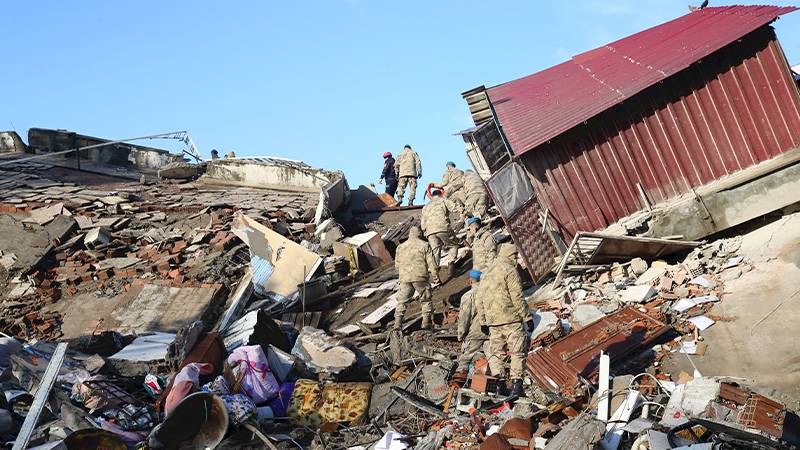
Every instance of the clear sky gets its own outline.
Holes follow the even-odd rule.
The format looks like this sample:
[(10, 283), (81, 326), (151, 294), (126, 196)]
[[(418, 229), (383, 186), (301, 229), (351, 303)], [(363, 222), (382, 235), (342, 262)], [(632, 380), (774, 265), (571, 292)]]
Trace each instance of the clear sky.
[[(191, 2), (119, 1), (15, 1), (4, 6), (2, 49), (0, 130), (15, 128), (26, 140), (29, 127), (60, 128), (115, 139), (187, 129), (205, 157), (212, 148), (235, 151), (238, 156), (277, 156), (300, 159), (319, 167), (344, 170), (352, 186), (377, 181), (384, 151), (398, 152), (406, 142), (419, 151), (423, 161), (424, 183), (439, 178), (448, 159), (463, 167), (467, 165), (463, 142), (455, 133), (472, 125), (466, 105), (459, 93), (480, 85), (491, 86), (544, 69), (579, 53), (687, 13), (687, 1), (674, 0), (371, 1), (367, 0)], [(781, 18), (775, 25), (791, 64), (800, 64), (800, 11)]]

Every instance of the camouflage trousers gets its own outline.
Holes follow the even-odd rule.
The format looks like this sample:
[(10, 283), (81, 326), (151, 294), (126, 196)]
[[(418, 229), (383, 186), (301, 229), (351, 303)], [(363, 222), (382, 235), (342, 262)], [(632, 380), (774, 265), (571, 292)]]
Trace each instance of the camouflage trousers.
[(464, 202), (464, 208), (466, 213), (476, 217), (485, 218), (487, 213), (488, 205), (488, 195), (481, 193), (477, 194), (474, 194), (467, 196)]
[(474, 361), (488, 354), (489, 348), (489, 341), (485, 339), (471, 339), (467, 338), (462, 343), (461, 352), (457, 360), (458, 365), (457, 370), (467, 370), (469, 365)]
[(400, 288), (397, 297), (397, 305), (395, 311), (395, 324), (399, 326), (402, 322), (407, 307), (415, 292), (419, 293), (419, 298), (421, 305), (421, 310), (424, 317), (430, 317), (433, 313), (433, 307), (430, 287), (430, 283), (425, 280), (420, 282), (400, 282)]
[(402, 203), (404, 196), (407, 184), (409, 188), (409, 197), (408, 195), (409, 204), (412, 204), (415, 199), (417, 187), (417, 178), (413, 176), (401, 176), (398, 181), (397, 194), (397, 199), (399, 203)]
[(524, 360), (527, 349), (525, 348), (526, 338), (522, 323), (511, 323), (511, 324), (492, 326), (489, 327), (489, 343), (490, 355), (488, 359), (490, 368), (492, 375), (502, 379), (505, 373), (504, 364), (507, 349), (511, 356), (510, 373), (511, 379), (521, 379), (524, 375)]
[(450, 262), (454, 262), (457, 256), (458, 247), (453, 240), (451, 233), (447, 232), (439, 232), (437, 233), (433, 233), (427, 236), (427, 239), (433, 253), (434, 259), (438, 267), (440, 265), (441, 257), (441, 252), (443, 247), (448, 249), (448, 253), (450, 257)]
[(459, 189), (454, 191), (446, 193), (446, 197), (455, 203), (462, 208), (464, 207), (465, 203), (465, 193), (463, 189)]

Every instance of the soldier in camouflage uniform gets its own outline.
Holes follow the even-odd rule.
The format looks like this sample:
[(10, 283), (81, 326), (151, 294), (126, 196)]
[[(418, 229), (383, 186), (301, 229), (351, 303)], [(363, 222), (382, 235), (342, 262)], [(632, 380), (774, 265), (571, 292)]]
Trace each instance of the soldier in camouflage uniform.
[(402, 203), (406, 186), (409, 185), (409, 206), (413, 205), (415, 198), (417, 187), (417, 179), (422, 177), (422, 173), (421, 160), (416, 152), (413, 151), (410, 145), (406, 145), (401, 153), (400, 152), (395, 160), (394, 168), (398, 177), (397, 199), (398, 203)]
[(485, 353), (487, 349), (488, 336), (482, 329), (483, 323), (479, 320), (475, 296), (479, 286), (481, 275), (481, 271), (473, 269), (470, 273), (471, 289), (461, 297), (458, 321), (458, 339), (462, 344), (461, 349), (461, 353), (458, 359), (458, 367), (457, 371), (463, 373), (467, 371), (469, 365)]
[(473, 257), (473, 268), (478, 270), (485, 271), (491, 266), (496, 256), (497, 250), (497, 244), (493, 236), (491, 229), (482, 226), (482, 220), (478, 217), (473, 217), (468, 220), (467, 224), (470, 230), (470, 234), (473, 236), (471, 240), (471, 245)]
[(467, 170), (464, 174), (464, 190), (465, 196), (464, 207), (466, 214), (477, 217), (485, 218), (488, 205), (488, 196), (482, 179), (476, 173), (471, 170)]
[(407, 305), (415, 291), (419, 294), (423, 316), (422, 329), (430, 328), (432, 320), (433, 310), (431, 295), (431, 282), (436, 285), (440, 282), (438, 276), (438, 266), (434, 260), (432, 251), (428, 243), (421, 238), (421, 233), (419, 227), (413, 226), (409, 231), (408, 239), (397, 247), (396, 252), (395, 263), (399, 276), (400, 289), (397, 298), (394, 327), (398, 330), (402, 325), (402, 321)]
[(433, 251), (434, 257), (438, 267), (440, 263), (440, 254), (443, 247), (447, 247), (450, 258), (450, 272), (452, 272), (453, 264), (456, 258), (458, 247), (454, 241), (454, 234), (450, 219), (451, 214), (456, 213), (460, 215), (462, 211), (458, 205), (442, 196), (440, 191), (434, 190), (432, 193), (433, 199), (423, 207), (420, 218), (422, 230), (428, 241)]
[(465, 201), (464, 180), (464, 174), (462, 170), (457, 169), (454, 162), (451, 161), (447, 162), (445, 171), (441, 183), (434, 187), (441, 189), (445, 189), (446, 197), (463, 207)]
[(489, 343), (490, 349), (489, 366), (493, 376), (504, 377), (504, 357), (506, 348), (511, 354), (510, 374), (512, 382), (512, 394), (522, 395), (522, 379), (524, 375), (524, 361), (526, 350), (525, 322), (532, 321), (528, 306), (523, 299), (521, 281), (516, 268), (517, 249), (513, 244), (502, 244), (493, 265), (483, 277), (477, 297), (478, 301), (479, 316), (489, 328)]

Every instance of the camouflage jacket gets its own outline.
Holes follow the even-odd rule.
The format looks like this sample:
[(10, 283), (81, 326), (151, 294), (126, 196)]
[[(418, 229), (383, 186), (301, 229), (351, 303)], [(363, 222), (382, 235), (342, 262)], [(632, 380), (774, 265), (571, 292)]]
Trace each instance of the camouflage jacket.
[(450, 167), (448, 166), (445, 171), (440, 186), (445, 188), (447, 196), (464, 188), (464, 172), (454, 167)]
[(449, 232), (452, 228), (450, 222), (450, 215), (454, 213), (461, 214), (462, 209), (451, 200), (441, 197), (435, 197), (430, 202), (423, 207), (420, 217), (420, 225), (425, 236), (441, 232)]
[(481, 227), (478, 230), (472, 242), (473, 264), (474, 267), (482, 271), (486, 270), (492, 265), (497, 253), (497, 244), (490, 229), (487, 227)]
[(475, 298), (477, 288), (473, 287), (461, 297), (458, 321), (458, 339), (462, 341), (466, 339), (485, 340), (489, 338), (481, 329), (483, 324), (478, 316), (478, 311)]
[(466, 196), (477, 195), (487, 195), (487, 193), (483, 181), (476, 173), (472, 172), (473, 173), (464, 173), (464, 188)]
[(394, 166), (396, 172), (399, 177), (416, 177), (421, 176), (422, 169), (421, 166), (421, 160), (416, 152), (406, 148), (397, 155)]
[(398, 246), (396, 250), (395, 263), (399, 276), (399, 282), (414, 282), (429, 281), (437, 277), (437, 266), (433, 256), (433, 253), (428, 242), (419, 238), (411, 237)]
[(494, 326), (515, 323), (523, 323), (531, 319), (529, 309), (522, 295), (521, 281), (514, 262), (509, 260), (497, 259), (487, 273), (483, 273), (477, 296), (478, 314), (484, 324), (490, 326)]

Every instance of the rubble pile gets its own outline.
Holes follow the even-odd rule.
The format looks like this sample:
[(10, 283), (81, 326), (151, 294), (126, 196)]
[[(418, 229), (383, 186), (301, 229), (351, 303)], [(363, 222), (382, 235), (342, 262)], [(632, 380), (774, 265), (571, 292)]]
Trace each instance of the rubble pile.
[[(204, 185), (145, 185), (130, 183), (115, 183), (112, 190), (100, 190), (67, 182), (63, 183), (26, 172), (6, 171), (0, 173), (7, 188), (0, 195), (3, 211), (8, 214), (29, 216), (16, 231), (26, 230), (43, 236), (46, 243), (40, 256), (26, 265), (18, 257), (25, 247), (16, 253), (6, 249), (4, 255), (9, 273), (18, 268), (19, 275), (7, 281), (9, 288), (1, 320), (9, 333), (20, 337), (59, 338), (59, 312), (46, 312), (44, 307), (66, 296), (73, 297), (84, 292), (96, 292), (99, 296), (112, 297), (131, 288), (132, 283), (145, 283), (176, 287), (220, 287), (240, 278), (250, 259), (246, 248), (231, 231), (233, 211), (242, 211), (268, 223), (272, 228), (299, 242), (312, 236), (316, 197), (312, 194), (284, 193), (242, 188), (232, 190)], [(48, 165), (27, 163), (23, 168), (46, 170)]]
[[(478, 350), (466, 351), (465, 317), (472, 317), (480, 274), (474, 270), (473, 251), (479, 228), (482, 242), (507, 246), (495, 254), (517, 257), (507, 245), (512, 236), (493, 205), (480, 221), (452, 213), (454, 251), (447, 252), (432, 275), (433, 322), (428, 324), (420, 301), (410, 301), (401, 320), (394, 317), (403, 292), (394, 250), (417, 232), (421, 208), (382, 204), (364, 211), (371, 198), (320, 215), (319, 192), (205, 184), (199, 179), (136, 180), (72, 170), (39, 162), (1, 170), (0, 232), (17, 235), (0, 246), (2, 302), (0, 355), (7, 406), (0, 405), (0, 432), (4, 441), (46, 446), (173, 449), (188, 448), (504, 449), (509, 448), (573, 449), (716, 448), (790, 448), (797, 444), (797, 417), (782, 398), (745, 380), (677, 369), (674, 360), (698, 357), (709, 349), (702, 334), (717, 321), (733, 320), (711, 310), (726, 299), (726, 284), (752, 269), (753, 263), (739, 254), (739, 237), (700, 243), (594, 233), (591, 238), (625, 250), (570, 262), (568, 253), (538, 285), (519, 267), (523, 297), (524, 374), (520, 393), (506, 374), (509, 351), (495, 352), (480, 323), (474, 324)], [(490, 252), (481, 254), (486, 274), (497, 264)], [(493, 358), (501, 358), (504, 369), (495, 374)]]

